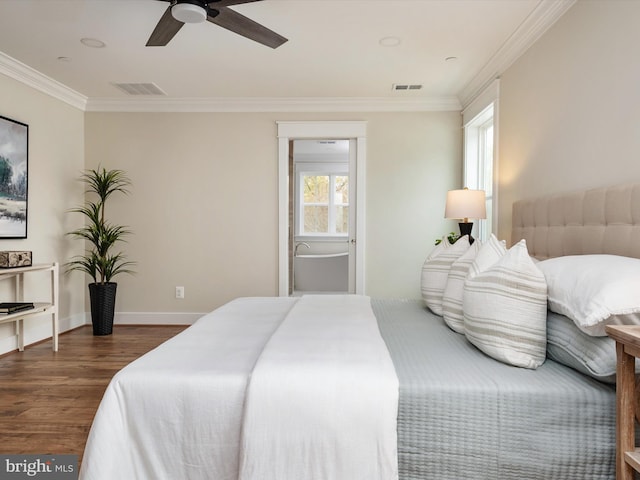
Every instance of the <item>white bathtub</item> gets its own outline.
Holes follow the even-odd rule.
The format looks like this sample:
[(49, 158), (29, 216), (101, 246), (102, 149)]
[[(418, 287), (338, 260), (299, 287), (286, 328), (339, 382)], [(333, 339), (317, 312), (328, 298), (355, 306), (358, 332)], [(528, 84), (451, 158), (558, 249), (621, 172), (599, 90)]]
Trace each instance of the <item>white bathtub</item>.
[(348, 292), (348, 272), (349, 256), (347, 252), (344, 253), (328, 254), (320, 254), (298, 255), (294, 257), (294, 270), (293, 274), (294, 284), (294, 294), (298, 294), (306, 292)]

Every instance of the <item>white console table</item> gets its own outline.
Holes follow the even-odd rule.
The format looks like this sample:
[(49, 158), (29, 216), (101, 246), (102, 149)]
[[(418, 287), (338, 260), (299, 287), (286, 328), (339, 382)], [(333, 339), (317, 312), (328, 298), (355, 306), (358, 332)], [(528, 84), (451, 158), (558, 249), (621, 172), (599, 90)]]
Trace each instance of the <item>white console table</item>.
[(50, 287), (50, 302), (33, 302), (35, 308), (8, 314), (0, 314), (0, 324), (11, 322), (15, 322), (18, 340), (18, 347), (19, 351), (24, 351), (24, 321), (34, 316), (48, 314), (52, 315), (52, 333), (53, 351), (58, 351), (58, 340), (59, 328), (58, 311), (59, 289), (59, 267), (58, 263), (53, 263), (49, 264), (39, 264), (27, 267), (5, 268), (0, 268), (0, 280), (15, 279), (15, 302), (21, 302), (25, 301), (24, 294), (24, 275), (31, 272), (44, 271), (49, 271), (51, 284)]

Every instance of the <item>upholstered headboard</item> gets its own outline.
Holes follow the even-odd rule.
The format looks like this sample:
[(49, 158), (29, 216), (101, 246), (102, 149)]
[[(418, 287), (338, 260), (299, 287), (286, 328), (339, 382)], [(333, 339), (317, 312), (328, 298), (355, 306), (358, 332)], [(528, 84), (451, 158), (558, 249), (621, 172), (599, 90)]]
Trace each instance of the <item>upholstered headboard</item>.
[(640, 184), (624, 185), (542, 197), (534, 199), (517, 201), (513, 206), (512, 215), (512, 244), (525, 238), (531, 256), (541, 259), (569, 255), (605, 253), (640, 258)]

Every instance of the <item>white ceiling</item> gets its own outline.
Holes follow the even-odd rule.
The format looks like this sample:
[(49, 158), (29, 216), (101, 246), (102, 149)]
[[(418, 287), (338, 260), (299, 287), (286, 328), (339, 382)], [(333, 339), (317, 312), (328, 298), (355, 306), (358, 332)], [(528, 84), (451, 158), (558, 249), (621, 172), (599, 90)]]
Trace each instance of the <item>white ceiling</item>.
[[(237, 105), (251, 101), (316, 104), (343, 102), (353, 104), (405, 104), (424, 109), (455, 109), (468, 102), (479, 90), (503, 70), (568, 9), (575, 0), (267, 0), (230, 7), (290, 39), (275, 51), (209, 23), (187, 24), (166, 47), (145, 47), (146, 41), (168, 4), (157, 0), (0, 0), (0, 53), (0, 72), (15, 77), (88, 110), (121, 106), (125, 102), (153, 102), (166, 106), (179, 103)], [(155, 83), (167, 96), (152, 99), (128, 96), (112, 83)], [(422, 90), (398, 92), (391, 90), (393, 84), (423, 84)], [(104, 41), (105, 48), (90, 48), (79, 42), (83, 37)], [(399, 46), (381, 46), (380, 39), (397, 36)]]

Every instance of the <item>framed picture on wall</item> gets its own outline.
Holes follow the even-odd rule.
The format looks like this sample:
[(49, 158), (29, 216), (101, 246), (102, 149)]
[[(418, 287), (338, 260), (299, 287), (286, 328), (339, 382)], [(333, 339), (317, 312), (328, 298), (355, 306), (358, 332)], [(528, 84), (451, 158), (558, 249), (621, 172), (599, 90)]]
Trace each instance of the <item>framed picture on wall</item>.
[(28, 147), (28, 125), (5, 117), (0, 116), (0, 238), (11, 238), (15, 239), (27, 237)]

